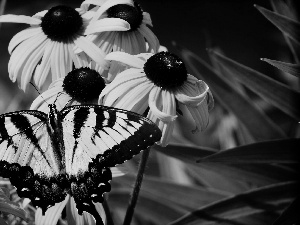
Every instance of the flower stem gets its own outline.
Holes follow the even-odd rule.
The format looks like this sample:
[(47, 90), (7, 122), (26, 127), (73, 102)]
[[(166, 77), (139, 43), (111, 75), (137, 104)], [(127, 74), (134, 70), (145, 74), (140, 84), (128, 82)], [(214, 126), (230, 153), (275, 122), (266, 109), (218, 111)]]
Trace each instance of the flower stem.
[(139, 164), (137, 177), (135, 182), (134, 187), (132, 191), (131, 197), (126, 213), (123, 225), (130, 225), (134, 212), (134, 211), (137, 201), (141, 186), (144, 174), (147, 161), (150, 152), (150, 148), (144, 150), (141, 157)]

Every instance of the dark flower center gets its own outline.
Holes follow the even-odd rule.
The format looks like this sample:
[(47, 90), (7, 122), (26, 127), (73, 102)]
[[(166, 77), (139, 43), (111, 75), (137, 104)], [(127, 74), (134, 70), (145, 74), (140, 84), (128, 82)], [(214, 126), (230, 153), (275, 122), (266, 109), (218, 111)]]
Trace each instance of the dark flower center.
[(144, 71), (149, 80), (151, 80), (155, 85), (160, 87), (164, 89), (175, 89), (181, 86), (187, 79), (187, 71), (183, 62), (179, 57), (171, 53), (167, 52), (160, 52), (150, 57), (144, 65)]
[(60, 6), (56, 6), (51, 8), (45, 15), (42, 19), (42, 21), (41, 26), (43, 31), (51, 40), (61, 42), (66, 42), (71, 40), (78, 33), (81, 28), (83, 24), (83, 22), (82, 18), (78, 12), (74, 9), (70, 7), (61, 5)]
[(142, 10), (140, 6), (135, 2), (134, 3), (134, 7), (129, 5), (124, 4), (120, 4), (113, 6), (107, 10), (108, 17), (111, 18), (118, 18), (122, 19), (126, 21), (130, 24), (131, 28), (130, 30), (135, 30), (141, 25), (143, 18)]
[(63, 87), (64, 91), (68, 94), (75, 100), (81, 103), (93, 102), (94, 100), (98, 99), (99, 96), (101, 92), (104, 88), (105, 87), (105, 83), (103, 79), (97, 71), (96, 73), (96, 71), (86, 67), (87, 68), (83, 68), (75, 69), (68, 73), (68, 74), (64, 79), (63, 83)]

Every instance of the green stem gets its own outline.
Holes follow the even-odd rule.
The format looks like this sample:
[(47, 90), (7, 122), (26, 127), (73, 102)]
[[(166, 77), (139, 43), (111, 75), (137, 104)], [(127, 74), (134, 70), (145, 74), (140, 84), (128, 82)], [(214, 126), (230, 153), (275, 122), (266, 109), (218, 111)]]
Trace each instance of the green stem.
[(123, 225), (130, 225), (134, 212), (134, 211), (137, 201), (141, 187), (142, 182), (144, 174), (147, 161), (150, 152), (150, 148), (149, 148), (145, 150), (144, 150), (142, 154), (141, 159), (139, 163), (137, 178), (136, 179), (133, 190), (132, 191), (131, 197), (127, 210), (124, 221)]

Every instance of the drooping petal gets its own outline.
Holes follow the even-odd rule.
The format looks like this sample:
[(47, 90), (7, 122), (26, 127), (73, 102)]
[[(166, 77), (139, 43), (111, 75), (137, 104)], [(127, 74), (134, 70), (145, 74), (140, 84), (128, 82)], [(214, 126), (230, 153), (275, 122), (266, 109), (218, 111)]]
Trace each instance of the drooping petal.
[(155, 96), (157, 97), (156, 101), (156, 105), (157, 109), (161, 111), (161, 113), (167, 114), (168, 115), (173, 116), (173, 120), (165, 121), (167, 120), (162, 120), (157, 116), (157, 112), (152, 110), (152, 108), (149, 103), (150, 109), (147, 116), (147, 118), (148, 118), (158, 125), (158, 126), (162, 132), (162, 136), (160, 141), (156, 144), (159, 144), (163, 146), (166, 146), (169, 142), (173, 132), (174, 126), (174, 121), (176, 118), (176, 104), (174, 95), (168, 91), (162, 90), (160, 94), (161, 95)]
[(112, 60), (117, 61), (123, 63), (132, 67), (139, 68), (143, 68), (145, 61), (142, 60), (134, 56), (124, 52), (112, 52), (108, 54), (107, 54), (105, 58), (107, 60)]
[(40, 19), (28, 16), (21, 15), (17, 15), (7, 14), (8, 15), (4, 15), (0, 16), (0, 22), (18, 23), (23, 23), (33, 25), (38, 25), (42, 22), (41, 21)]
[(205, 99), (209, 90), (209, 88), (207, 84), (203, 81), (197, 81), (197, 83), (191, 84), (187, 83), (187, 82), (175, 92), (175, 95), (177, 100), (185, 105), (192, 106), (196, 107), (197, 106), (201, 104)]
[[(164, 112), (160, 110), (157, 106), (158, 101), (162, 98), (165, 109), (169, 109), (173, 108), (173, 104), (172, 103), (174, 96), (172, 98), (170, 93), (161, 90), (161, 88), (154, 86), (149, 95), (149, 106), (152, 113), (161, 121), (166, 123), (174, 121), (177, 117), (175, 114), (169, 114), (168, 112)], [(162, 96), (162, 92), (164, 93), (165, 97), (167, 97), (167, 100), (165, 100)]]
[(202, 101), (204, 102), (200, 105), (196, 107), (191, 107), (187, 106), (187, 108), (191, 114), (196, 124), (196, 129), (193, 131), (197, 131), (199, 128), (201, 132), (202, 131), (206, 128), (209, 122), (209, 115), (208, 111), (207, 102), (206, 101)]
[(147, 25), (153, 26), (152, 23), (152, 21), (149, 13), (145, 12), (143, 12), (143, 18), (142, 23), (145, 23)]
[(102, 50), (98, 48), (95, 44), (88, 40), (87, 38), (79, 36), (79, 37), (74, 40), (75, 45), (81, 49), (90, 57), (97, 63), (102, 67), (105, 68), (107, 67), (107, 64), (105, 60), (104, 61), (105, 54)]
[(130, 25), (127, 21), (117, 18), (103, 18), (103, 19), (95, 21), (95, 22), (89, 24), (86, 29), (84, 33), (86, 35), (95, 33), (99, 32), (110, 31), (126, 31), (130, 29)]
[(30, 27), (26, 29), (21, 31), (15, 35), (14, 36), (11, 40), (8, 47), (9, 54), (11, 54), (15, 47), (25, 40), (26, 40), (32, 37), (41, 33), (42, 33), (42, 31), (41, 27)]
[(144, 24), (141, 24), (139, 28), (138, 29), (138, 30), (145, 38), (149, 44), (149, 50), (153, 49), (154, 53), (157, 53), (160, 45), (159, 46), (159, 41), (155, 34)]
[(35, 224), (44, 225), (56, 225), (58, 221), (58, 220), (61, 216), (61, 214), (69, 199), (69, 195), (68, 194), (63, 202), (57, 203), (46, 211), (45, 216), (42, 215), (42, 212), (41, 208), (38, 208), (35, 214)]

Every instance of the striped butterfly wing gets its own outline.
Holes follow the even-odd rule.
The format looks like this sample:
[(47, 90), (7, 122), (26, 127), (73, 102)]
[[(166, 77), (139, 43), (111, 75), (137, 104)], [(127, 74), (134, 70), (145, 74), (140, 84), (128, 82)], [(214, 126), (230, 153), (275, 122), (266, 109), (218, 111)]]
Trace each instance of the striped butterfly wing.
[(109, 167), (113, 167), (130, 159), (141, 151), (152, 145), (161, 138), (161, 132), (157, 126), (151, 121), (138, 114), (124, 110), (108, 107), (96, 105), (82, 105), (78, 106), (72, 106), (64, 108), (61, 112), (64, 138), (66, 166), (66, 172), (71, 179), (71, 193), (75, 200), (79, 214), (83, 211), (87, 211), (87, 207), (91, 207), (92, 201), (97, 202), (102, 202), (102, 194), (110, 190), (110, 185), (111, 175)]
[(35, 206), (39, 206), (45, 211), (47, 207), (63, 200), (66, 194), (61, 184), (62, 180), (60, 177), (60, 169), (62, 166), (56, 153), (53, 149), (47, 127), (47, 115), (43, 112), (32, 110), (25, 110), (23, 111), (8, 113), (0, 115), (0, 176), (9, 178), (11, 182), (16, 188), (19, 196), (30, 198)]

